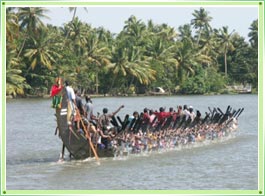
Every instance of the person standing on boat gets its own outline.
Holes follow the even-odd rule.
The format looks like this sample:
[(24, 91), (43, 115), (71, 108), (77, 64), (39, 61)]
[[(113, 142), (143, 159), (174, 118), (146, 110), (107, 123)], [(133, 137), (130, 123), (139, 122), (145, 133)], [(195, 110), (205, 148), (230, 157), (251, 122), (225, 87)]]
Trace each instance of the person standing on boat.
[[(65, 82), (65, 86), (68, 100), (68, 106), (67, 121), (68, 125), (69, 125), (73, 124), (71, 122), (73, 118), (75, 115), (76, 98), (73, 88), (69, 85), (69, 81), (66, 80)], [(70, 113), (69, 111), (70, 109)]]
[(56, 108), (60, 109), (61, 108), (62, 96), (60, 93), (63, 87), (62, 83), (62, 79), (58, 77), (55, 79), (55, 83), (57, 83), (53, 85), (50, 92), (50, 97), (54, 98), (52, 100), (52, 107), (58, 109)]
[(75, 99), (76, 106), (75, 104), (76, 108), (75, 107), (76, 111), (76, 112), (74, 120), (75, 121), (77, 130), (79, 130), (80, 133), (83, 133), (83, 130), (81, 130), (85, 128), (82, 127), (82, 129), (79, 128), (81, 128), (80, 123), (81, 119), (82, 121), (82, 117), (84, 114), (83, 105), (81, 96), (81, 92), (77, 90), (73, 91), (75, 92), (76, 101)]
[(92, 101), (90, 96), (86, 95), (85, 98), (86, 102), (84, 106), (84, 111), (85, 115), (89, 122), (90, 121), (94, 119), (93, 110), (93, 106)]
[(81, 115), (84, 115), (83, 103), (82, 104), (81, 92), (77, 90), (75, 90), (76, 100), (76, 106), (79, 111)]

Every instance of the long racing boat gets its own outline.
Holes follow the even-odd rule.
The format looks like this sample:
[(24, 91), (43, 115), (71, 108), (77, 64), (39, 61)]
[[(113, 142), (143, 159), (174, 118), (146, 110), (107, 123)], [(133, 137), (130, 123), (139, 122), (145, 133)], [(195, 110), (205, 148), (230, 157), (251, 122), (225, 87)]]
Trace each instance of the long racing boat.
[(87, 130), (82, 131), (78, 130), (74, 123), (68, 125), (67, 114), (69, 117), (70, 108), (68, 103), (66, 90), (64, 87), (61, 92), (60, 91), (62, 98), (60, 107), (56, 109), (57, 127), (59, 131), (59, 136), (63, 143), (62, 156), (64, 153), (64, 148), (66, 148), (74, 159), (85, 159), (89, 157), (112, 157), (120, 155), (138, 153), (156, 150), (163, 148), (174, 148), (180, 146), (208, 140), (213, 140), (224, 137), (237, 130), (238, 126), (238, 117), (243, 112), (244, 108), (232, 111), (232, 107), (228, 106), (226, 112), (222, 112), (220, 108), (209, 109), (210, 113), (206, 113), (205, 119), (199, 118), (195, 118), (192, 122), (184, 117), (180, 116), (176, 118), (172, 116), (167, 118), (163, 123), (151, 123), (151, 125), (144, 124), (143, 115), (140, 115), (137, 120), (132, 121), (130, 127), (128, 124), (128, 114), (122, 122), (118, 116), (118, 122), (114, 116), (111, 122), (116, 130), (115, 135), (103, 149), (97, 142), (97, 140), (92, 140), (91, 132), (90, 134)]

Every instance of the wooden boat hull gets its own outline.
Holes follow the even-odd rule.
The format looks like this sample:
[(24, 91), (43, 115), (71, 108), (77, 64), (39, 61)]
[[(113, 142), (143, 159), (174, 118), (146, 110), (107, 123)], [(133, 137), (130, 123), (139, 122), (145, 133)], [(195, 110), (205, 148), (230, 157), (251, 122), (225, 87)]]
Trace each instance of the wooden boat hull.
[[(84, 135), (84, 134), (79, 133), (72, 125), (70, 129), (67, 123), (68, 104), (67, 99), (67, 95), (65, 87), (62, 91), (62, 98), (63, 96), (62, 102), (61, 109), (56, 109), (57, 126), (58, 126), (59, 131), (59, 135), (63, 143), (67, 149), (75, 159), (85, 159), (89, 157), (93, 157), (94, 155), (89, 144), (87, 139)], [(114, 155), (113, 150), (111, 149), (106, 149), (102, 150), (98, 148), (97, 147), (97, 152), (99, 157), (113, 157)]]

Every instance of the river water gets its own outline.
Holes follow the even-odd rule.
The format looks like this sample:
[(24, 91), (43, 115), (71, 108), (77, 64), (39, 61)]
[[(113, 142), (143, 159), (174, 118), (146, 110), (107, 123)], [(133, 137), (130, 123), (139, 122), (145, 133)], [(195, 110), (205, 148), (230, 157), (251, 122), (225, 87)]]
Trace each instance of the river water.
[(93, 98), (94, 114), (101, 112), (103, 107), (108, 107), (110, 112), (115, 110), (122, 104), (126, 105), (118, 114), (122, 119), (127, 113), (132, 114), (135, 110), (141, 112), (144, 107), (156, 109), (162, 106), (167, 108), (186, 104), (200, 110), (203, 115), (209, 108), (218, 107), (225, 111), (228, 105), (236, 109), (244, 107), (244, 111), (239, 118), (239, 130), (237, 134), (224, 140), (199, 146), (149, 154), (133, 155), (122, 158), (100, 158), (100, 165), (92, 158), (82, 161), (66, 161), (62, 163), (57, 163), (61, 149), (62, 143), (58, 137), (54, 135), (56, 124), (54, 111), (51, 107), (51, 99), (31, 99), (7, 100), (6, 107), (6, 185), (7, 190), (91, 190), (133, 190), (137, 189), (146, 190), (228, 190), (258, 190), (258, 95), (219, 95), (217, 96), (183, 96), (161, 97), (119, 97)]

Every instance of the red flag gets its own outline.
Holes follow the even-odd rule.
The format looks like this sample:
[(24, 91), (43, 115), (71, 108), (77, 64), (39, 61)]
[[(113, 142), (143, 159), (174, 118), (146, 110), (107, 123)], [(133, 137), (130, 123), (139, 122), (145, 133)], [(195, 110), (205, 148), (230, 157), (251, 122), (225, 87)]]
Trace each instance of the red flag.
[(50, 92), (50, 96), (52, 97), (56, 95), (62, 90), (63, 86), (60, 86), (60, 87), (56, 85), (53, 85)]

